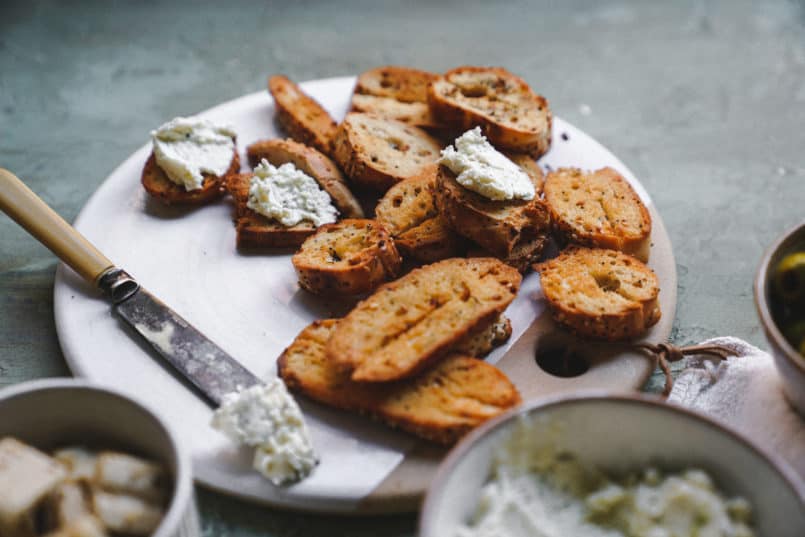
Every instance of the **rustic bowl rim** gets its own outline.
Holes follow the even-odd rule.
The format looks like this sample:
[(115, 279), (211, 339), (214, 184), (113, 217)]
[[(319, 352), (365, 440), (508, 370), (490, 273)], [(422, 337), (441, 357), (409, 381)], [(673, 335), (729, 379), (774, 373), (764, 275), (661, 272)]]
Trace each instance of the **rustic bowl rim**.
[(100, 393), (123, 401), (150, 417), (164, 433), (176, 462), (176, 471), (174, 488), (167, 511), (152, 537), (166, 537), (179, 534), (188, 509), (195, 509), (194, 502), (193, 476), (189, 455), (178, 441), (177, 437), (155, 410), (142, 400), (122, 392), (94, 382), (76, 378), (44, 378), (13, 384), (0, 389), (0, 404), (14, 398), (28, 396), (47, 391), (72, 390)]
[(431, 537), (436, 513), (436, 502), (448, 479), (459, 462), (474, 449), (482, 438), (496, 431), (518, 417), (528, 415), (536, 411), (579, 402), (615, 402), (653, 408), (674, 414), (681, 414), (687, 419), (692, 419), (729, 437), (733, 441), (741, 444), (769, 464), (771, 470), (776, 473), (805, 506), (805, 483), (790, 465), (778, 456), (738, 432), (702, 413), (666, 400), (658, 395), (635, 393), (619, 393), (600, 390), (586, 391), (547, 397), (526, 402), (520, 406), (486, 422), (469, 433), (451, 450), (440, 465), (429, 487), (423, 502), (418, 523), (418, 537)]
[(805, 375), (805, 359), (793, 347), (783, 335), (773, 318), (768, 303), (766, 289), (769, 282), (769, 270), (772, 259), (785, 247), (790, 246), (789, 242), (793, 242), (795, 236), (801, 235), (801, 239), (805, 242), (805, 219), (785, 231), (767, 248), (762, 258), (756, 274), (753, 288), (756, 310), (767, 338), (776, 351), (777, 356), (784, 356), (787, 361)]

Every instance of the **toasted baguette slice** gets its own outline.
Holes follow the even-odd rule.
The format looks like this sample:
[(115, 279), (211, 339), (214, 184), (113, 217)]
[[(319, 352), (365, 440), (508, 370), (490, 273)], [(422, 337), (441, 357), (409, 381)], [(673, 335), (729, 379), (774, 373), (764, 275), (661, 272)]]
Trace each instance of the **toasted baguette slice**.
[[(544, 203), (536, 196), (531, 200), (513, 200), (497, 201), (491, 200), (460, 185), (456, 180), (455, 174), (444, 166), (440, 166), (434, 191), (436, 202), (440, 212), (455, 231), (471, 240), (501, 259), (508, 259), (525, 245), (530, 244), (547, 234), (550, 228), (550, 214)], [(537, 192), (541, 192), (542, 176), (538, 166), (522, 168), (528, 173)]]
[(269, 78), (268, 89), (275, 101), (277, 121), (291, 138), (306, 145), (311, 146), (326, 154), (330, 154), (331, 142), (336, 132), (337, 124), (325, 109), (313, 99), (304, 93), (298, 86), (285, 76), (276, 75)]
[(371, 114), (375, 116), (400, 121), (407, 124), (423, 128), (435, 128), (440, 125), (431, 114), (427, 103), (415, 102), (402, 102), (390, 97), (384, 97), (371, 95), (353, 94), (351, 102), (351, 111)]
[(208, 203), (222, 196), (224, 192), (224, 186), (227, 176), (238, 172), (240, 168), (240, 162), (237, 150), (235, 150), (228, 170), (221, 177), (203, 173), (204, 181), (200, 189), (187, 191), (184, 187), (171, 181), (163, 170), (158, 165), (152, 151), (144, 166), (141, 177), (141, 182), (145, 190), (156, 199), (167, 205), (200, 205)]
[(394, 278), (400, 271), (402, 260), (388, 231), (377, 221), (365, 219), (348, 219), (335, 223), (322, 226), (303, 243), (299, 251), (291, 258), (301, 287), (315, 294), (336, 295), (352, 295), (370, 292), (384, 282)]
[(395, 383), (371, 384), (352, 382), (349, 374), (328, 359), (326, 351), (327, 343), (338, 321), (331, 319), (315, 322), (303, 330), (279, 358), (277, 370), (289, 389), (331, 406), (368, 414), (390, 425), (441, 444), (452, 444), (472, 428), (520, 403), (520, 397), (515, 387), (502, 372), (481, 360), (457, 354), (450, 355), (421, 376)]
[(469, 334), (482, 330), (494, 321), (514, 298), (521, 282), (521, 275), (514, 269), (493, 258), (451, 258), (412, 271), (395, 281), (382, 286), (373, 294), (358, 304), (338, 325), (327, 345), (327, 356), (340, 366), (351, 371), (351, 380), (367, 382), (384, 382), (412, 376), (440, 357)]
[(540, 272), (542, 288), (555, 320), (567, 326), (582, 336), (614, 340), (631, 339), (641, 334), (660, 319), (661, 315), (658, 299), (659, 285), (656, 275), (645, 265), (635, 258), (614, 250), (571, 247), (555, 258), (534, 267)]
[(432, 117), (427, 101), (427, 85), (438, 78), (436, 74), (406, 67), (384, 66), (367, 71), (359, 76), (352, 97), (352, 111), (371, 113), (377, 116), (398, 120), (419, 127), (434, 128), (440, 124)]
[(237, 248), (242, 249), (265, 248), (295, 248), (301, 245), (316, 229), (312, 222), (303, 221), (294, 226), (287, 227), (256, 212), (247, 207), (252, 173), (229, 175), (226, 184), (226, 189), (232, 197), (235, 205), (235, 224), (237, 235)]
[(339, 126), (333, 142), (333, 157), (353, 183), (377, 191), (385, 191), (399, 181), (422, 174), (429, 166), (434, 166), (440, 155), (441, 145), (423, 130), (395, 120), (379, 118), (368, 114), (350, 113)]
[(614, 169), (607, 167), (593, 172), (586, 172), (573, 168), (562, 168), (548, 174), (545, 187), (545, 201), (550, 210), (554, 225), (569, 241), (588, 246), (616, 249), (635, 256), (647, 262), (650, 248), (651, 218), (647, 209), (629, 183)]
[(359, 76), (353, 93), (357, 94), (371, 95), (383, 97), (389, 97), (404, 103), (427, 103), (428, 91), (428, 85), (439, 78), (437, 74), (408, 67), (394, 66), (382, 66), (366, 71)]
[(552, 116), (546, 99), (532, 91), (525, 81), (502, 68), (484, 67), (459, 67), (448, 72), (430, 85), (428, 95), (431, 112), (437, 120), (465, 131), (479, 125), (484, 134), (493, 145), (499, 149), (530, 154), (537, 158), (549, 150), (551, 139)]
[(443, 216), (439, 214), (434, 201), (432, 190), (435, 186), (437, 169), (434, 167), (424, 174), (401, 181), (388, 190), (375, 207), (376, 219), (384, 224), (393, 236), (396, 245), (404, 257), (427, 263), (456, 256), (463, 250), (463, 239), (450, 228)]
[(363, 218), (364, 214), (360, 205), (349, 189), (341, 172), (333, 161), (318, 150), (292, 140), (273, 139), (257, 141), (246, 148), (250, 165), (255, 168), (264, 158), (275, 167), (290, 162), (298, 169), (315, 179), (321, 188), (329, 195), (341, 218)]

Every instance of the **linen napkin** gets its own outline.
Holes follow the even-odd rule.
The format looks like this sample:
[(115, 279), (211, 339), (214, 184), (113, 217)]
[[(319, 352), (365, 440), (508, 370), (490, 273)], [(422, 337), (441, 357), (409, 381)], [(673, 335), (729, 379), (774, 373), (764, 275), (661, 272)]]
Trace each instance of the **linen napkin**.
[(783, 395), (781, 381), (770, 354), (735, 337), (720, 337), (708, 340), (702, 343), (722, 345), (734, 351), (736, 356), (723, 360), (701, 355), (686, 357), (685, 368), (677, 378), (667, 400), (698, 410), (726, 423), (769, 451), (775, 453), (787, 461), (805, 479), (805, 420), (796, 412)]

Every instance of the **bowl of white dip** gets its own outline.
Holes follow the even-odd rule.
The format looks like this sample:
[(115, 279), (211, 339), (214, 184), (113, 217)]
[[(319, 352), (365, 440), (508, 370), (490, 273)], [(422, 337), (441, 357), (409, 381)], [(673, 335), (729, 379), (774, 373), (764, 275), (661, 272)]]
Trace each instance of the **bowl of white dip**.
[(591, 393), (531, 402), (484, 425), (463, 439), (442, 463), (428, 491), (420, 518), (420, 537), (546, 537), (689, 536), (755, 536), (800, 537), (805, 534), (805, 484), (787, 465), (727, 428), (700, 414), (648, 396)]

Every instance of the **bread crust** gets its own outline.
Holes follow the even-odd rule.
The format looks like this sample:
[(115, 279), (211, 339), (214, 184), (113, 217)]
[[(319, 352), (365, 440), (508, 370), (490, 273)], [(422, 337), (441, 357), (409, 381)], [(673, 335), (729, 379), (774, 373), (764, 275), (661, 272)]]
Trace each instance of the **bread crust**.
[(333, 142), (333, 157), (352, 183), (372, 190), (384, 192), (399, 181), (422, 174), (428, 167), (434, 166), (440, 155), (441, 146), (437, 141), (423, 130), (395, 120), (380, 118), (365, 113), (350, 113), (339, 126)]
[(404, 103), (427, 103), (428, 88), (429, 84), (438, 79), (438, 74), (408, 67), (388, 65), (374, 68), (360, 74), (357, 79), (354, 93), (359, 94), (389, 97)]
[(311, 146), (323, 153), (330, 154), (331, 142), (336, 131), (337, 124), (325, 109), (313, 99), (303, 92), (299, 86), (283, 75), (273, 75), (268, 82), (268, 89), (275, 101), (277, 121), (291, 138), (306, 145)]
[(431, 115), (428, 103), (414, 102), (402, 102), (390, 97), (384, 97), (372, 95), (355, 94), (351, 97), (351, 112), (368, 113), (380, 117), (397, 120), (408, 124), (426, 129), (438, 128), (441, 124)]
[[(548, 237), (544, 235), (540, 235), (530, 240), (523, 240), (519, 241), (508, 256), (500, 260), (515, 268), (521, 273), (526, 274), (540, 258), (548, 241)], [(489, 252), (479, 247), (471, 248), (467, 251), (467, 257), (486, 257), (491, 256)]]
[(479, 125), (489, 141), (499, 149), (530, 154), (537, 159), (549, 150), (551, 141), (552, 115), (547, 101), (544, 97), (533, 92), (526, 82), (503, 68), (463, 66), (449, 71), (429, 86), (428, 101), (431, 112), (438, 121), (464, 131)]
[(575, 168), (561, 168), (548, 174), (545, 187), (545, 201), (549, 208), (554, 225), (567, 241), (587, 246), (615, 249), (635, 256), (644, 261), (648, 261), (652, 223), (649, 212), (629, 183), (614, 169), (606, 167), (592, 172), (584, 172)]
[(482, 358), (489, 354), (492, 350), (505, 343), (511, 337), (512, 331), (511, 320), (502, 314), (488, 326), (484, 329), (477, 332), (468, 334), (465, 338), (454, 345), (450, 350), (451, 353), (465, 355), (477, 358)]
[(316, 149), (290, 139), (259, 140), (247, 147), (247, 154), (251, 166), (255, 167), (263, 158), (276, 167), (290, 162), (298, 169), (315, 179), (318, 184), (330, 197), (341, 218), (363, 218), (364, 214), (360, 205), (350, 190), (343, 175), (334, 162), (327, 156)]
[(298, 247), (310, 236), (315, 232), (316, 228), (312, 223), (304, 221), (294, 226), (287, 227), (260, 214), (247, 207), (250, 184), (253, 173), (244, 173), (228, 176), (226, 183), (226, 189), (232, 197), (235, 208), (235, 220), (237, 248), (242, 249), (281, 248)]
[(384, 224), (394, 238), (395, 243), (403, 256), (421, 262), (428, 263), (456, 256), (465, 249), (463, 238), (454, 232), (437, 209), (432, 191), (436, 183), (436, 170), (435, 166), (419, 176), (403, 180), (388, 190), (378, 203), (375, 209), (376, 219)]
[(385, 284), (355, 307), (339, 324), (327, 344), (327, 356), (341, 367), (351, 371), (351, 379), (358, 382), (386, 382), (412, 376), (440, 358), (467, 335), (482, 330), (494, 321), (513, 300), (521, 282), (521, 275), (516, 270), (493, 258), (452, 258), (413, 270), (395, 281)]
[(188, 191), (183, 187), (173, 182), (159, 166), (152, 151), (144, 166), (141, 177), (141, 183), (147, 193), (159, 201), (167, 205), (203, 205), (220, 198), (224, 192), (224, 187), (227, 176), (237, 173), (241, 167), (238, 153), (235, 148), (229, 167), (222, 177), (204, 173), (204, 181), (201, 189)]
[(427, 101), (428, 84), (439, 78), (437, 74), (406, 67), (394, 66), (382, 66), (367, 71), (358, 76), (351, 103), (351, 111), (364, 112), (404, 122), (415, 126), (427, 128), (436, 128), (440, 126), (438, 122), (431, 114)]
[(402, 260), (388, 231), (377, 221), (365, 219), (347, 219), (339, 222), (322, 226), (302, 244), (299, 250), (291, 259), (301, 287), (315, 294), (330, 295), (353, 295), (367, 293), (375, 289), (384, 282), (394, 278), (400, 271)]
[(458, 354), (452, 354), (418, 377), (393, 383), (371, 384), (353, 382), (348, 374), (327, 358), (326, 345), (338, 322), (335, 318), (316, 322), (304, 329), (278, 359), (278, 373), (289, 389), (330, 406), (370, 415), (389, 425), (441, 444), (452, 444), (477, 425), (520, 403), (519, 393), (509, 379), (495, 367), (477, 359)]
[[(437, 207), (452, 229), (473, 241), (500, 259), (508, 259), (520, 247), (543, 237), (550, 231), (550, 214), (544, 203), (536, 196), (531, 200), (516, 200), (494, 201), (467, 189), (459, 184), (454, 173), (444, 166), (440, 166), (437, 173), (435, 196)], [(538, 193), (541, 189), (542, 177), (541, 173), (537, 176), (528, 174)]]
[(659, 321), (661, 314), (658, 298), (659, 284), (656, 275), (644, 264), (636, 258), (614, 250), (573, 246), (563, 251), (558, 257), (535, 266), (540, 273), (542, 288), (554, 319), (582, 336), (615, 341), (635, 338)]

